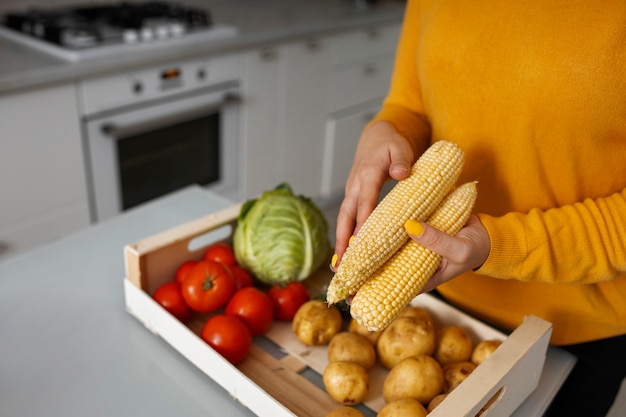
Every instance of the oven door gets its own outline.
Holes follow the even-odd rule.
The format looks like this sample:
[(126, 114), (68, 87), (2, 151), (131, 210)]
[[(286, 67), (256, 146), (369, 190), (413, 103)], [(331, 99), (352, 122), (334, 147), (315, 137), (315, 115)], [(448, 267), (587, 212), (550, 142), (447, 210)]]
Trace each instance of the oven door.
[(102, 221), (136, 205), (192, 184), (199, 184), (227, 198), (237, 201), (241, 199), (238, 174), (238, 83), (228, 83), (219, 87), (215, 86), (189, 94), (117, 109), (89, 117), (85, 122), (87, 158), (91, 184), (92, 221)]

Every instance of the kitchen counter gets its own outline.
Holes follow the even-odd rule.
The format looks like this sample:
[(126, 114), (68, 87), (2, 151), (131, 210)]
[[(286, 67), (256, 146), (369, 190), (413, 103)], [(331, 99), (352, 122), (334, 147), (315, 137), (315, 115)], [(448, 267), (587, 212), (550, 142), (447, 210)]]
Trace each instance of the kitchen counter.
[[(27, 253), (18, 255), (0, 263), (0, 415), (37, 417), (110, 416), (219, 416), (240, 417), (254, 415), (162, 340), (148, 330), (125, 310), (123, 287), (124, 268), (123, 249), (125, 245), (233, 204), (199, 187), (190, 187), (126, 212), (119, 216)], [(518, 417), (541, 416), (571, 368), (574, 359), (560, 349), (550, 348), (539, 387), (513, 416)]]
[(205, 43), (190, 43), (180, 47), (138, 52), (118, 59), (96, 59), (78, 62), (68, 62), (0, 37), (0, 95), (22, 89), (33, 88), (152, 65), (158, 65), (169, 62), (243, 50), (301, 38), (313, 37), (357, 28), (402, 21), (405, 2), (401, 0), (383, 0), (371, 6), (358, 6), (359, 1), (351, 0), (194, 0), (185, 3), (202, 7), (210, 11), (215, 21), (236, 26), (241, 32), (234, 38)]

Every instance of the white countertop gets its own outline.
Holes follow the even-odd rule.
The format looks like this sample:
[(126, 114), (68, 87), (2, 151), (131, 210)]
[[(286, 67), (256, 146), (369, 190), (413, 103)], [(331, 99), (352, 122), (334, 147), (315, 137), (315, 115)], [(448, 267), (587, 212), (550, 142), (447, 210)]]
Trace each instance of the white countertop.
[[(0, 415), (9, 417), (136, 416), (222, 416), (236, 417), (253, 415), (164, 341), (151, 333), (125, 310), (123, 286), (124, 270), (123, 249), (125, 245), (233, 204), (199, 187), (189, 187), (40, 248), (0, 263)], [(550, 348), (540, 385), (516, 413), (514, 417), (541, 416), (573, 365), (573, 358), (560, 349)]]

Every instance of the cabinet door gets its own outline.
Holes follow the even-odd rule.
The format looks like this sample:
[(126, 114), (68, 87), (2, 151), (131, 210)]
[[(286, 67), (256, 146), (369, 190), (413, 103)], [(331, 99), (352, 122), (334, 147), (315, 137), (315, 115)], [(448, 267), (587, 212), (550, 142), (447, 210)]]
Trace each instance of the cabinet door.
[(244, 180), (243, 188), (246, 199), (256, 197), (264, 191), (275, 187), (280, 180), (282, 173), (278, 161), (282, 144), (279, 140), (279, 116), (284, 100), (282, 80), (285, 69), (285, 51), (283, 46), (273, 46), (261, 49), (249, 51), (244, 53), (242, 81), (242, 90), (241, 129), (243, 148), (241, 158), (241, 176)]
[(2, 256), (24, 250), (67, 234), (89, 224), (89, 213), (80, 126), (74, 85), (63, 85), (40, 90), (20, 93), (0, 97), (0, 193), (2, 200), (0, 207), (0, 245), (4, 248)]
[(325, 199), (338, 199), (342, 197), (346, 181), (349, 174), (360, 135), (367, 123), (374, 117), (380, 106), (382, 101), (381, 97), (330, 114), (326, 121), (326, 127), (320, 196)]
[(284, 170), (282, 177), (291, 184), (293, 191), (298, 194), (303, 194), (313, 197), (319, 193), (323, 155), (324, 123), (327, 111), (328, 93), (329, 86), (328, 79), (329, 72), (326, 43), (319, 39), (287, 44), (287, 66), (284, 81), (285, 101), (281, 123), (283, 129), (281, 133), (282, 144), (279, 149), (281, 164)]

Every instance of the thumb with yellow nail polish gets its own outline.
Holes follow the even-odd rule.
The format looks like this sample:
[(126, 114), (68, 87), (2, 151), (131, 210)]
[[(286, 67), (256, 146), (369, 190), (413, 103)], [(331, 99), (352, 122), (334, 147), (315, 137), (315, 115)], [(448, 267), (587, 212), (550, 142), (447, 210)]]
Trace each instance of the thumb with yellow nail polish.
[(424, 227), (423, 224), (418, 221), (411, 219), (410, 219), (405, 222), (404, 227), (407, 233), (411, 236), (419, 237), (424, 231)]

